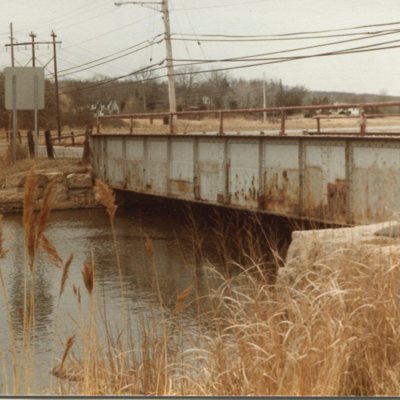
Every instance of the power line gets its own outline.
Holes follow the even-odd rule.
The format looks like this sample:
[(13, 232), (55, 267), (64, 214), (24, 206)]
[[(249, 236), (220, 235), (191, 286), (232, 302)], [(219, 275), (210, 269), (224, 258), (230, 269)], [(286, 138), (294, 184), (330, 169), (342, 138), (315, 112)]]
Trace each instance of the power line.
[[(146, 67), (140, 68), (140, 69), (124, 75), (117, 77), (104, 80), (101, 81), (81, 89), (72, 90), (71, 92), (63, 92), (63, 94), (72, 93), (79, 91), (86, 90), (106, 85), (113, 82), (132, 76), (136, 75), (143, 72), (149, 71), (153, 71), (153, 67), (159, 67), (154, 69), (154, 70), (159, 69), (161, 65), (165, 63), (166, 59), (163, 59), (163, 60), (157, 63), (155, 63)], [(148, 80), (152, 80), (149, 77)], [(66, 88), (65, 86), (64, 89)]]
[(255, 57), (259, 57), (286, 53), (299, 51), (330, 46), (364, 40), (374, 38), (395, 34), (400, 33), (400, 29), (396, 31), (392, 31), (385, 33), (377, 34), (373, 36), (367, 36), (359, 38), (337, 41), (321, 44), (309, 46), (300, 47), (277, 51), (244, 56), (238, 57), (219, 59), (189, 59), (176, 59), (173, 61), (182, 62), (186, 62), (190, 61), (202, 63), (203, 62), (211, 62), (209, 63), (218, 62), (243, 61), (254, 59)]
[[(267, 65), (313, 58), (340, 55), (344, 55), (360, 53), (393, 49), (400, 48), (400, 45), (395, 45), (391, 46), (367, 48), (371, 46), (379, 46), (382, 44), (377, 44), (373, 45), (334, 51), (330, 52), (299, 56), (276, 59), (238, 66), (216, 68), (214, 69), (185, 72), (175, 72), (173, 76), (178, 76), (194, 74), (203, 74), (211, 72), (218, 72), (248, 68)], [(111, 88), (117, 85), (108, 85), (108, 83), (115, 82), (129, 76), (139, 73), (138, 71), (133, 72), (133, 73), (111, 79), (106, 81), (102, 81), (94, 85), (79, 89), (69, 92), (65, 92), (65, 94), (69, 93), (78, 92), (101, 86), (105, 86), (105, 88)], [(167, 74), (135, 81), (138, 82), (147, 82), (160, 79), (167, 77)], [(160, 67), (149, 70), (153, 71), (161, 68)], [(151, 68), (157, 64), (152, 65), (148, 67)], [(194, 65), (192, 64), (184, 64), (187, 65)], [(392, 42), (398, 42), (399, 40)], [(178, 66), (184, 66), (183, 64)], [(132, 82), (126, 82), (127, 84)]]
[[(247, 36), (249, 37), (241, 36), (237, 36), (221, 35), (221, 38), (208, 38), (204, 39), (179, 37), (171, 38), (175, 41), (192, 42), (198, 42), (199, 40), (202, 42), (232, 42), (236, 43), (241, 42), (272, 42), (279, 41), (310, 40), (343, 37), (366, 35), (374, 35), (387, 32), (398, 32), (398, 30), (391, 29), (393, 30), (385, 30), (369, 32), (363, 32), (340, 34), (327, 35), (313, 36), (290, 36), (288, 35), (284, 37), (268, 36)], [(180, 35), (179, 32), (178, 34), (174, 34), (174, 36)]]
[[(400, 25), (400, 21), (393, 21), (393, 22), (364, 25), (355, 26), (344, 28), (330, 29), (326, 30), (304, 31), (288, 33), (277, 34), (259, 35), (238, 35), (216, 34), (196, 34), (195, 37), (216, 37), (239, 38), (244, 38), (248, 37), (248, 38), (278, 37), (290, 36), (307, 35), (314, 34), (329, 33), (354, 30), (370, 28), (376, 28), (385, 26), (389, 26)], [(187, 36), (193, 36), (193, 34), (181, 34)]]
[[(161, 43), (164, 41), (163, 34), (159, 34), (154, 37), (151, 41), (146, 41), (142, 42), (121, 50), (107, 55), (91, 61), (65, 69), (60, 71), (60, 76), (62, 77), (68, 75), (73, 74), (97, 67), (98, 66), (103, 65), (112, 61), (114, 61), (148, 48)], [(139, 46), (145, 43), (149, 43), (147, 45), (137, 48)], [(135, 49), (128, 52), (126, 51), (131, 49)], [(120, 55), (116, 57), (112, 57), (117, 55), (120, 54)], [(157, 39), (161, 37), (158, 41)]]
[(264, 3), (265, 5), (266, 0), (254, 0), (252, 1), (231, 3), (227, 4), (225, 4), (210, 6), (197, 7), (185, 9), (178, 9), (180, 8), (171, 9), (171, 11), (178, 11), (187, 10), (187, 11), (196, 10), (209, 9), (224, 8), (238, 6), (246, 6), (249, 4)]
[(75, 46), (95, 40), (108, 35), (115, 32), (119, 31), (143, 21), (144, 21), (152, 17), (158, 13), (154, 13), (149, 16), (147, 16), (131, 22), (130, 23), (111, 30), (107, 31), (95, 36), (88, 39), (82, 40), (83, 41), (73, 43), (66, 47), (64, 47), (64, 49), (68, 49)]

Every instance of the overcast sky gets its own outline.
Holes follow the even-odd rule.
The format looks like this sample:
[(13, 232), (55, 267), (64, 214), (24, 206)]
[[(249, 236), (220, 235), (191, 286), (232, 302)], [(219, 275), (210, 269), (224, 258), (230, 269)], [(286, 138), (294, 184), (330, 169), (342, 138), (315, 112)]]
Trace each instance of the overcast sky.
[[(280, 41), (226, 42), (207, 42), (204, 35), (272, 35), (297, 32), (327, 30), (400, 21), (400, 0), (169, 0), (172, 33), (190, 35), (195, 41), (173, 41), (174, 59), (195, 60), (234, 58), (333, 42), (360, 37), (356, 36)], [(136, 5), (114, 6), (114, 0), (0, 0), (0, 69), (10, 65), (10, 52), (6, 50), (4, 45), (9, 42), (9, 24), (13, 21), (15, 36), (18, 42), (30, 41), (29, 33), (33, 30), (39, 42), (51, 40), (50, 34), (53, 29), (62, 43), (58, 50), (60, 71), (83, 64), (143, 43), (130, 51), (146, 46), (147, 42), (164, 31), (160, 12)], [(234, 70), (228, 72), (232, 77), (262, 78), (264, 72), (267, 78), (280, 78), (287, 85), (303, 85), (310, 89), (379, 93), (383, 91), (391, 95), (400, 95), (399, 69), (400, 65), (400, 47), (390, 50), (301, 60)], [(160, 62), (165, 58), (165, 43), (159, 43), (130, 55), (73, 75), (64, 75), (65, 78), (80, 78), (124, 75), (143, 67)], [(399, 40), (389, 45), (400, 45), (400, 23), (395, 25), (339, 32), (335, 34), (373, 32), (385, 30), (399, 30), (380, 37), (290, 53), (283, 55), (295, 56), (368, 45), (375, 43)], [(49, 63), (48, 68), (52, 73), (51, 52), (46, 45), (41, 45), (37, 51), (39, 65)], [(25, 65), (30, 62), (31, 49), (21, 45), (15, 53), (17, 65)], [(216, 63), (200, 65), (204, 69), (230, 67), (240, 64)]]

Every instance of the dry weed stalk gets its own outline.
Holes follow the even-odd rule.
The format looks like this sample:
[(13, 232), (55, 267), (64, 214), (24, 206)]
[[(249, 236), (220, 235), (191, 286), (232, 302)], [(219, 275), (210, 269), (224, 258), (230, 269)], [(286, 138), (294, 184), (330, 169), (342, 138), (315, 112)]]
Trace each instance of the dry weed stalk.
[(31, 271), (33, 271), (37, 245), (36, 236), (36, 220), (34, 212), (34, 203), (36, 196), (37, 188), (37, 184), (38, 178), (33, 168), (30, 172), (26, 178), (24, 190), (23, 209), (23, 223), (25, 235), (25, 244), (28, 254), (30, 258), (30, 267)]
[(42, 248), (48, 257), (51, 263), (55, 266), (59, 268), (63, 268), (63, 262), (56, 248), (52, 243), (47, 237), (46, 235), (42, 233), (41, 235), (40, 242)]
[(186, 306), (185, 302), (188, 297), (192, 291), (192, 286), (190, 286), (184, 290), (177, 296), (177, 300), (175, 306), (175, 312), (179, 314), (180, 313), (186, 308)]
[(36, 231), (37, 241), (40, 241), (41, 237), (43, 233), (49, 217), (53, 204), (53, 195), (54, 181), (51, 181), (46, 187), (43, 199), (43, 204), (40, 211), (37, 222), (37, 227)]
[(3, 215), (0, 214), (0, 258), (4, 258), (6, 254), (6, 251), (4, 250), (3, 241)]
[(105, 207), (112, 221), (114, 220), (114, 217), (117, 210), (117, 207), (115, 198), (115, 194), (112, 189), (99, 179), (96, 179), (95, 186), (96, 195), (96, 199)]
[(78, 288), (74, 283), (73, 285), (73, 292), (76, 297), (79, 304), (81, 304), (81, 299), (80, 289), (79, 285)]
[(75, 341), (76, 335), (75, 334), (71, 336), (67, 339), (67, 340), (62, 358), (60, 365), (60, 369), (63, 369), (65, 361)]
[(95, 268), (93, 263), (91, 263), (85, 262), (82, 271), (83, 280), (86, 288), (89, 294), (90, 295), (91, 295), (93, 290), (94, 284), (94, 270)]
[(73, 255), (71, 254), (64, 265), (60, 288), (59, 297), (60, 298), (64, 291), (65, 285), (68, 278), (68, 276), (69, 268), (73, 260)]
[(150, 235), (146, 234), (144, 235), (145, 241), (145, 247), (147, 254), (151, 257), (153, 257), (155, 252), (154, 253), (154, 249), (153, 240), (148, 236)]

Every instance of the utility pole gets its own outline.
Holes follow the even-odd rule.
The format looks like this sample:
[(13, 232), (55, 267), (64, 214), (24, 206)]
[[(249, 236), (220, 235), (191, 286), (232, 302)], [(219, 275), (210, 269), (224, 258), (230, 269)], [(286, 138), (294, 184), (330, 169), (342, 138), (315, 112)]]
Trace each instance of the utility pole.
[(32, 32), (31, 31), (30, 38), (31, 36), (32, 50), (32, 67), (34, 67), (36, 66), (36, 62), (35, 47), (35, 41), (36, 35)]
[(61, 132), (60, 114), (59, 99), (58, 76), (57, 67), (57, 62), (56, 45), (62, 43), (56, 40), (56, 36), (54, 32), (51, 34), (53, 41), (35, 42), (36, 36), (34, 33), (30, 33), (31, 40), (30, 42), (14, 43), (13, 28), (12, 22), (10, 25), (10, 44), (4, 45), (7, 47), (11, 47), (11, 64), (13, 68), (15, 66), (14, 49), (17, 46), (32, 46), (32, 66), (35, 67), (36, 65), (36, 57), (35, 46), (40, 44), (47, 45), (53, 45), (54, 72), (55, 81), (56, 105), (56, 113), (57, 123), (58, 137), (60, 140)]
[(11, 56), (11, 66), (14, 67), (15, 67), (14, 47), (14, 42), (13, 27), (13, 23), (10, 23), (10, 38)]
[[(265, 110), (266, 106), (266, 86), (265, 73), (263, 73), (263, 107)], [(266, 121), (266, 111), (264, 111), (263, 114), (263, 122), (265, 125)]]
[(56, 43), (57, 45), (56, 39), (56, 35), (53, 30), (51, 35), (52, 39), (53, 48), (54, 70), (55, 88), (56, 108), (57, 130), (59, 142), (60, 142), (61, 138), (61, 126), (60, 115), (59, 94), (58, 75), (57, 62)]
[[(162, 0), (162, 8), (165, 31), (166, 55), (167, 72), (168, 80), (169, 104), (169, 109), (170, 113), (176, 113), (176, 96), (175, 83), (173, 61), (173, 57), (171, 40), (170, 23), (169, 13), (168, 0)], [(169, 117), (173, 118), (172, 125), (175, 132), (176, 130), (176, 115), (172, 115)]]
[[(12, 129), (13, 127), (11, 143), (12, 159), (15, 164), (16, 160), (16, 142), (18, 127), (18, 116), (16, 104), (16, 79), (13, 77), (12, 85), (13, 95), (12, 119)], [(13, 25), (14, 24), (10, 23), (10, 36), (11, 58), (11, 65), (14, 69), (15, 66), (14, 45)]]
[(168, 0), (161, 0), (161, 2), (153, 1), (118, 1), (114, 3), (117, 7), (118, 6), (129, 4), (138, 5), (149, 8), (159, 10), (155, 5), (161, 5), (161, 11), (163, 15), (164, 29), (164, 37), (166, 45), (166, 59), (167, 71), (168, 83), (169, 105), (169, 111), (172, 115), (172, 128), (175, 133), (176, 129), (176, 115), (173, 115), (177, 112), (176, 103), (176, 96), (175, 83), (173, 61), (173, 57), (171, 40), (170, 21), (169, 8), (168, 4)]

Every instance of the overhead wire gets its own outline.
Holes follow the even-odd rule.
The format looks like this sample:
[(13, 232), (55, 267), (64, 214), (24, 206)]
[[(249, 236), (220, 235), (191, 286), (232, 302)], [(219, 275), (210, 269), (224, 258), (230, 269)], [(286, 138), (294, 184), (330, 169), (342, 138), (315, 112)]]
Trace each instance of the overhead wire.
[(283, 54), (291, 52), (301, 51), (306, 50), (317, 48), (326, 47), (340, 44), (353, 42), (390, 35), (400, 33), (400, 29), (397, 30), (381, 33), (371, 36), (366, 36), (359, 38), (349, 39), (337, 41), (315, 45), (299, 47), (288, 49), (270, 52), (237, 57), (218, 59), (203, 59), (205, 60), (197, 59), (174, 59), (174, 61), (181, 62), (186, 62), (190, 61), (197, 62), (211, 62), (209, 63), (218, 62), (233, 61), (250, 60), (256, 57), (266, 56), (270, 55)]
[[(68, 68), (66, 68), (60, 71), (60, 76), (64, 76), (72, 73), (76, 73), (82, 71), (101, 65), (108, 63), (135, 53), (153, 46), (160, 43), (164, 41), (163, 34), (158, 34), (149, 41), (147, 40), (128, 47), (124, 49), (118, 51), (85, 63)], [(81, 68), (92, 64), (96, 64), (87, 68)], [(141, 45), (145, 45), (138, 49), (137, 47)], [(77, 71), (66, 73), (73, 70), (77, 70)], [(131, 49), (133, 51), (127, 51)], [(118, 57), (113, 57), (118, 55)], [(160, 39), (158, 38), (163, 37)]]
[(72, 43), (67, 46), (63, 46), (63, 49), (67, 49), (82, 44), (95, 40), (108, 35), (115, 32), (119, 31), (136, 24), (140, 22), (142, 22), (150, 18), (155, 15), (157, 14), (155, 13), (154, 13), (149, 16), (147, 16), (131, 22), (128, 24), (123, 25), (111, 30), (102, 33), (92, 37), (88, 39), (83, 40), (79, 42)]
[[(184, 72), (175, 72), (174, 76), (193, 74), (202, 74), (210, 72), (219, 72), (253, 67), (294, 61), (313, 58), (322, 57), (360, 53), (393, 49), (400, 48), (400, 44), (391, 46), (386, 46), (382, 47), (381, 45), (390, 42), (385, 42), (367, 46), (362, 46), (354, 48), (345, 49), (322, 53), (307, 55), (281, 58), (243, 65), (230, 67), (224, 67), (206, 70)], [(123, 76), (117, 77), (107, 81), (99, 82), (95, 85), (83, 88), (75, 89), (75, 91), (80, 91), (87, 90), (93, 87), (97, 87), (107, 85), (110, 83), (118, 81), (130, 75), (135, 74), (135, 72)], [(135, 81), (138, 82), (146, 82), (167, 77), (167, 73), (163, 75), (156, 76), (146, 79)], [(105, 87), (108, 88), (115, 87), (115, 85), (110, 85)], [(391, 42), (399, 42), (399, 40)], [(150, 67), (156, 66), (154, 65)]]
[[(354, 26), (343, 28), (329, 29), (323, 30), (305, 31), (295, 32), (276, 34), (252, 35), (240, 35), (218, 34), (197, 34), (194, 36), (201, 37), (216, 37), (239, 38), (249, 38), (278, 37), (291, 36), (306, 35), (337, 32), (371, 28), (376, 28), (385, 26), (389, 26), (400, 25), (400, 21), (392, 21), (394, 22), (383, 23), (364, 25)], [(184, 33), (181, 35), (188, 36), (193, 36), (193, 34)]]
[(350, 33), (346, 33), (329, 35), (309, 36), (295, 36), (277, 37), (273, 36), (255, 37), (250, 36), (246, 37), (238, 37), (224, 35), (222, 38), (203, 39), (195, 38), (175, 37), (181, 34), (172, 34), (172, 41), (194, 42), (199, 40), (203, 42), (235, 42), (233, 43), (242, 42), (266, 42), (304, 40), (311, 40), (333, 38), (354, 36), (367, 35), (373, 35), (390, 31), (398, 31), (393, 29), (391, 30), (385, 30), (364, 32)]

